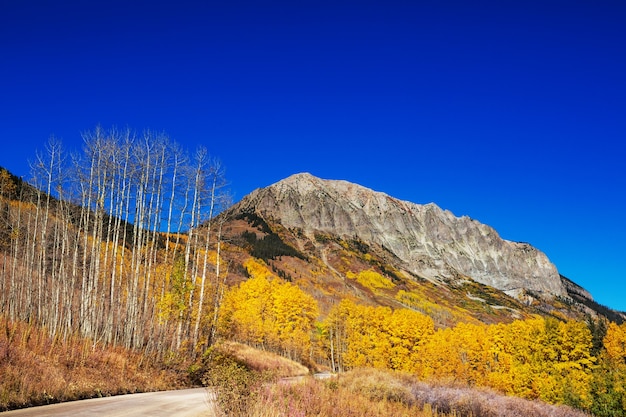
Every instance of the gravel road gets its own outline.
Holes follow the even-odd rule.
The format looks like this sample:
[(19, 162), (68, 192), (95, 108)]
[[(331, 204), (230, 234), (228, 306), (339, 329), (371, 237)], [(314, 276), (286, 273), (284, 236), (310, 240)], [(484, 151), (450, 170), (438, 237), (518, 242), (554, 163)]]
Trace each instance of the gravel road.
[(132, 394), (77, 401), (4, 412), (0, 412), (0, 417), (65, 417), (69, 416), (76, 417), (149, 417), (214, 417), (212, 401), (206, 388)]

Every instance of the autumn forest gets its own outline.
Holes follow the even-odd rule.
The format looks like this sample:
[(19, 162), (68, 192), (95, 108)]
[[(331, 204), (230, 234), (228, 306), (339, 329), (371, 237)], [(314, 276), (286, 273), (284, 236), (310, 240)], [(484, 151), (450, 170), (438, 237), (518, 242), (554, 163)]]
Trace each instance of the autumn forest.
[[(90, 346), (124, 350), (167, 366), (184, 356), (188, 373), (195, 372), (213, 346), (223, 341), (237, 342), (299, 362), (312, 370), (324, 369), (336, 373), (371, 368), (411, 375), (423, 381), (467, 387), (485, 387), (506, 395), (566, 405), (600, 416), (626, 416), (626, 325), (598, 316), (579, 320), (542, 315), (496, 323), (457, 320), (445, 327), (422, 309), (412, 308), (406, 292), (399, 295), (405, 302), (394, 307), (361, 303), (357, 298), (347, 298), (326, 307), (295, 280), (272, 269), (266, 258), (244, 254), (224, 237), (225, 210), (230, 204), (224, 167), (202, 147), (190, 153), (161, 133), (97, 128), (83, 134), (84, 148), (78, 153), (66, 153), (61, 142), (51, 138), (32, 164), (32, 178), (26, 181), (0, 169), (0, 316), (6, 337), (0, 340), (0, 369), (11, 361), (7, 346), (16, 323), (41, 329), (57, 344), (72, 343), (79, 338)], [(381, 269), (370, 268), (347, 273), (347, 278), (372, 291), (392, 287), (392, 280)], [(234, 269), (241, 270), (246, 280), (231, 280)], [(11, 387), (1, 386), (0, 399), (8, 398)], [(225, 254), (236, 251), (241, 265)], [(254, 239), (243, 232), (242, 239)]]

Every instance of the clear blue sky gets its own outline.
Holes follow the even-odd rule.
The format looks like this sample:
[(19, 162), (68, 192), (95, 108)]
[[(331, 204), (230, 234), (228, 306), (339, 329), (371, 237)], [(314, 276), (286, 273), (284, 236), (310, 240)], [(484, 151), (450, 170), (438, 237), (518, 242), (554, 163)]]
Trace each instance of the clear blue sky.
[(298, 172), (309, 172), (323, 178), (348, 180), (414, 203), (433, 202), (459, 216), (467, 215), (493, 227), (506, 239), (529, 242), (546, 253), (562, 273), (588, 289), (599, 303), (626, 311), (626, 29), (626, 3), (622, 1), (342, 1), (243, 2), (239, 1), (52, 1), (0, 0), (0, 164), (18, 175), (28, 177), (28, 162), (53, 134), (69, 149), (80, 149), (80, 133), (100, 125), (164, 131), (191, 151), (201, 144), (224, 163), (235, 199)]

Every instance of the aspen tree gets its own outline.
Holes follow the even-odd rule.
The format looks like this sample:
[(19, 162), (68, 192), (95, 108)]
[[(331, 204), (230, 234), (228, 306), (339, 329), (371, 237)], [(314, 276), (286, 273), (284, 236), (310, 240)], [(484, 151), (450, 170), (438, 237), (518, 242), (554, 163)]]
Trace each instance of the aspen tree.
[[(214, 159), (209, 162), (208, 171), (206, 181), (210, 186), (208, 192), (208, 215), (202, 226), (205, 230), (204, 239), (203, 263), (201, 275), (200, 289), (192, 342), (194, 347), (198, 343), (201, 318), (203, 317), (204, 300), (208, 269), (209, 252), (211, 241), (211, 229), (213, 225), (213, 221), (214, 211), (219, 201), (217, 193), (224, 185), (223, 174), (221, 165), (219, 161)], [(219, 260), (219, 249), (216, 258), (216, 267), (218, 270)], [(220, 241), (216, 244), (220, 245)], [(218, 237), (221, 237), (221, 232)]]
[[(42, 321), (44, 312), (44, 281), (48, 275), (48, 234), (49, 236), (48, 224), (50, 217), (50, 201), (54, 187), (54, 183), (57, 179), (58, 165), (62, 164), (62, 147), (60, 141), (51, 136), (45, 147), (45, 154), (37, 152), (36, 157), (36, 161), (30, 166), (33, 174), (33, 183), (38, 190), (37, 195), (37, 214), (36, 219), (41, 219), (41, 223), (35, 221), (36, 226), (34, 231), (39, 237), (35, 236), (32, 242), (39, 241), (37, 245), (39, 249), (36, 271), (32, 270), (37, 276), (37, 309), (36, 316), (38, 321)], [(43, 204), (43, 212), (40, 216), (40, 205)], [(43, 188), (43, 201), (39, 189)]]
[[(215, 340), (218, 326), (219, 311), (223, 298), (224, 293), (226, 286), (226, 279), (228, 275), (228, 269), (226, 269), (226, 273), (222, 274), (221, 250), (222, 246), (222, 228), (225, 221), (227, 220), (226, 216), (222, 216), (218, 222), (216, 252), (216, 262), (213, 289), (214, 287), (213, 302), (213, 317), (210, 325), (208, 337), (207, 346), (212, 346)], [(222, 207), (227, 207), (230, 205), (231, 199), (228, 194), (222, 194), (220, 198)]]

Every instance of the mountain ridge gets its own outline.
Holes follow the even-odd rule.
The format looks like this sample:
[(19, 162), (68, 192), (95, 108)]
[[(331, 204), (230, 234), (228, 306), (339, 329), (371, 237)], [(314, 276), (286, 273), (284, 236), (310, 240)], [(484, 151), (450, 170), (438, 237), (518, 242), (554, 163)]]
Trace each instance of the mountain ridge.
[(518, 297), (527, 291), (546, 296), (567, 297), (567, 291), (556, 268), (544, 253), (526, 243), (513, 242), (500, 238), (496, 230), (466, 216), (458, 217), (433, 203), (422, 205), (397, 199), (384, 193), (342, 180), (324, 180), (307, 173), (298, 173), (290, 176), (267, 187), (257, 189), (242, 199), (237, 205), (241, 210), (253, 211), (275, 219), (288, 228), (300, 228), (307, 234), (312, 235), (317, 232), (328, 232), (343, 237), (357, 237), (365, 242), (378, 244), (399, 258), (411, 273), (432, 281), (447, 281), (468, 278)]

